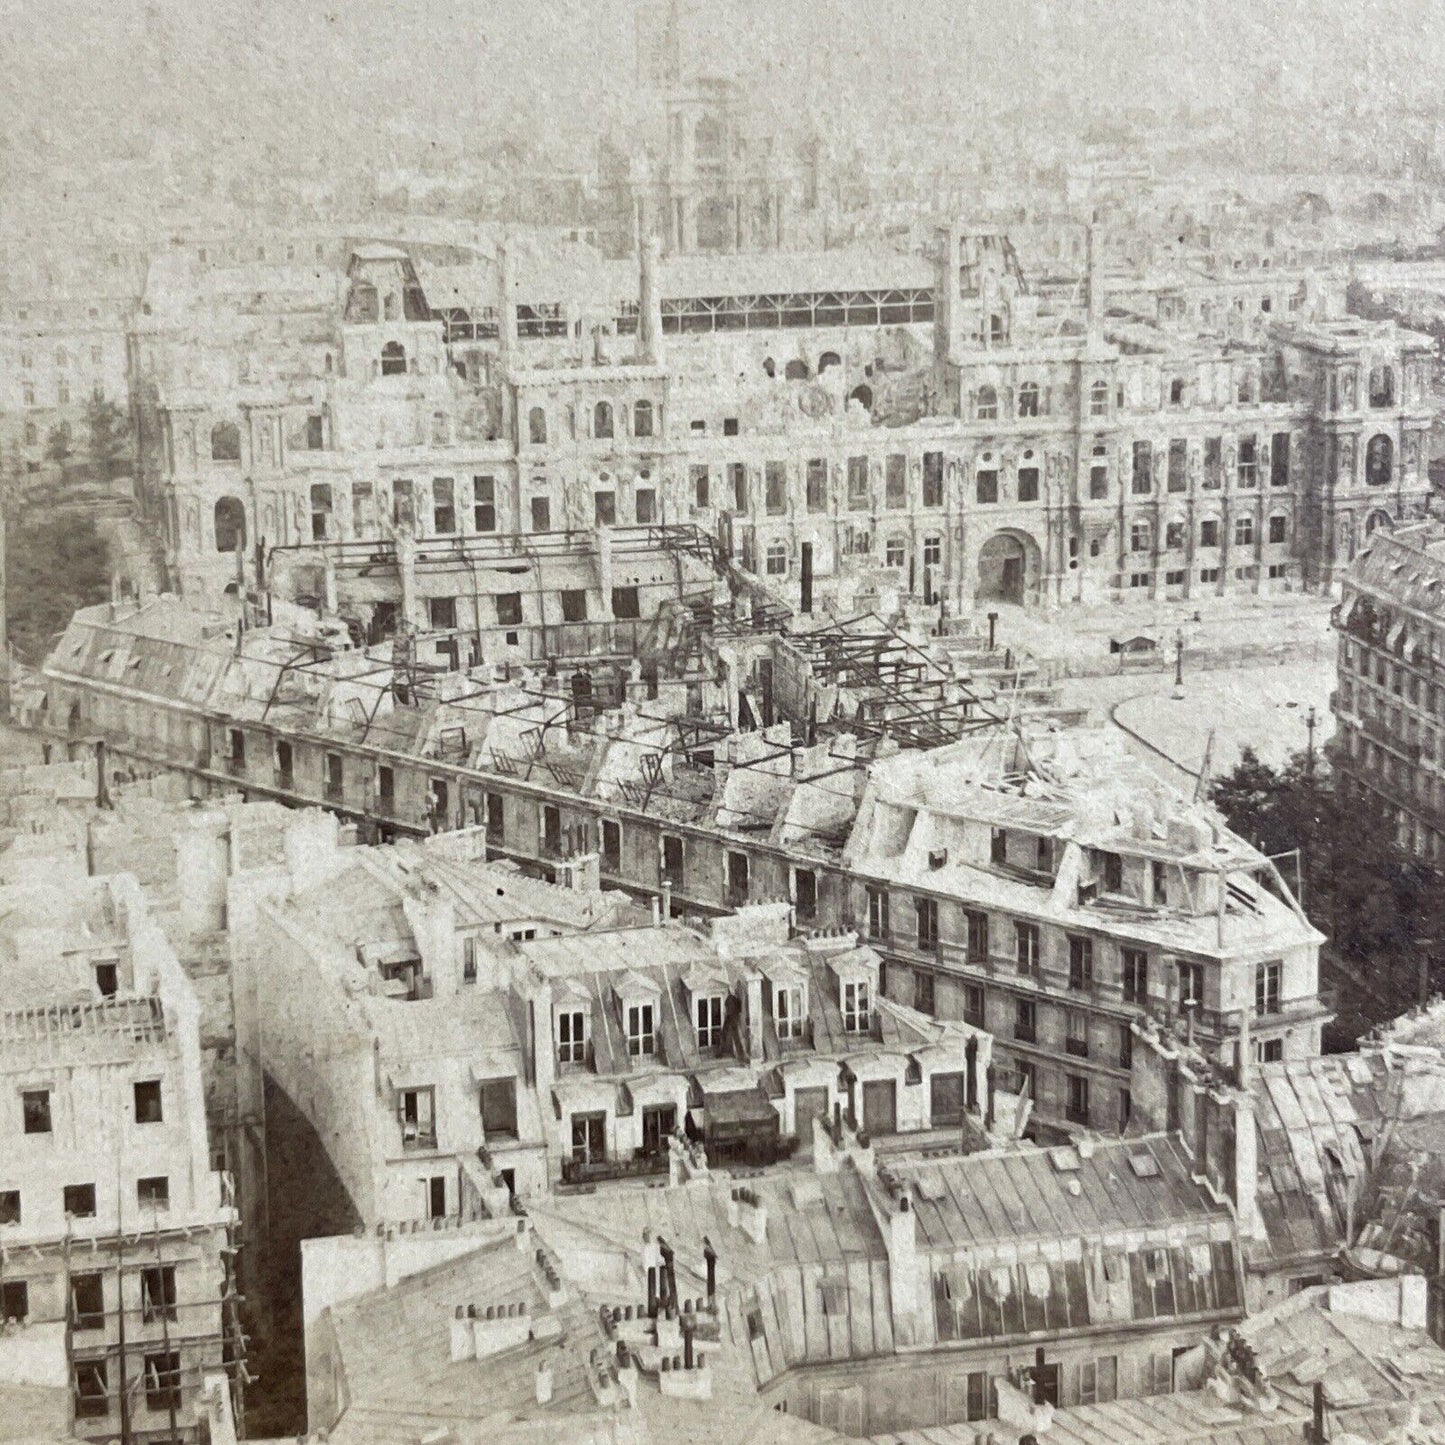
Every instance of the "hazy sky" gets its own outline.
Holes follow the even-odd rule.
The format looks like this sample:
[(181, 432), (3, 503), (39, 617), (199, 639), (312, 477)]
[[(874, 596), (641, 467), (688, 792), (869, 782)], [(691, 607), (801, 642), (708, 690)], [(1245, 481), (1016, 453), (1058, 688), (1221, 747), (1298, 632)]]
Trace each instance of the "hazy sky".
[[(145, 141), (159, 127), (190, 133), (204, 145), (240, 132), (309, 154), (345, 153), (349, 137), (371, 125), (483, 148), (510, 126), (532, 134), (594, 135), (605, 121), (609, 94), (626, 94), (633, 80), (634, 0), (67, 0), (1, 0), (11, 134), (38, 126), (80, 145), (99, 130)], [(1127, 105), (1228, 104), (1282, 83), (1297, 102), (1394, 92), (1407, 103), (1435, 94), (1445, 54), (1445, 0), (1391, 0), (1389, 7), (1338, 0), (899, 0), (694, 0), (685, 5), (688, 60), (704, 71), (743, 71), (781, 106), (886, 113), (901, 99), (975, 102), (984, 107), (1030, 105), (1068, 94), (1101, 111)]]

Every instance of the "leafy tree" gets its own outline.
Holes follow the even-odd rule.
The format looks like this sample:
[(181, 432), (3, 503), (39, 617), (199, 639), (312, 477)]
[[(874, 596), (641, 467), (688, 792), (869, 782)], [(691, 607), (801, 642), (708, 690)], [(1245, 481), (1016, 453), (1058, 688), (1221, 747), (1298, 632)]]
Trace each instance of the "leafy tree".
[(62, 467), (73, 453), (72, 431), (68, 422), (61, 422), (50, 429), (47, 435), (46, 452), (47, 459)]
[(97, 390), (87, 404), (85, 417), (89, 436), (89, 459), (97, 475), (104, 479), (118, 475), (130, 452), (131, 432), (130, 421), (120, 406)]
[(41, 661), (76, 609), (104, 601), (109, 594), (109, 551), (98, 533), (92, 516), (75, 508), (33, 520), (7, 517), (7, 555), (8, 571), (6, 593), (10, 639), (17, 653), (32, 664)]

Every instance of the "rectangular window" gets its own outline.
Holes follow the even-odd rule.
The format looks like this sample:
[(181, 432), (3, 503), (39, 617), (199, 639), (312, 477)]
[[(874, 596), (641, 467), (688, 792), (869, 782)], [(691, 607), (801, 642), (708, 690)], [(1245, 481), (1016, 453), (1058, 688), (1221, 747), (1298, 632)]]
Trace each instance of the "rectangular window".
[(851, 511), (867, 510), (869, 505), (868, 461), (867, 456), (849, 456), (847, 463), (847, 484), (848, 506)]
[(1087, 1125), (1089, 1121), (1089, 1080), (1083, 1076), (1068, 1074), (1066, 1078), (1066, 1117), (1071, 1122)]
[(871, 887), (867, 889), (868, 909), (868, 937), (873, 938), (888, 938), (890, 924), (889, 911), (889, 895), (886, 890)]
[(63, 1211), (69, 1218), (93, 1218), (96, 1213), (96, 1195), (94, 1183), (85, 1184), (69, 1185), (63, 1187)]
[(455, 501), (455, 491), (453, 479), (448, 477), (440, 477), (433, 480), (433, 519), (434, 531), (438, 534), (448, 534), (457, 531)]
[(1030, 999), (1017, 999), (1016, 1004), (1014, 1038), (1021, 1042), (1032, 1044), (1036, 1042), (1036, 1004)]
[(704, 509), (710, 506), (710, 479), (709, 468), (705, 465), (694, 465), (689, 468), (690, 482), (694, 505)]
[(77, 1360), (74, 1364), (74, 1408), (76, 1417), (90, 1419), (107, 1417), (110, 1409), (108, 1389), (107, 1362), (103, 1359)]
[(1200, 548), (1217, 548), (1219, 544), (1219, 521), (1215, 519), (1206, 519), (1200, 522)]
[(775, 1031), (780, 1039), (800, 1038), (803, 1032), (803, 1013), (802, 992), (799, 988), (780, 987), (774, 991), (774, 1017)]
[(982, 1029), (986, 1027), (985, 993), (983, 987), (978, 985), (965, 985), (963, 989), (963, 1017), (965, 1022), (974, 1027)]
[(473, 501), (473, 521), (479, 532), (497, 532), (497, 483), (490, 477), (472, 477), (471, 482), (471, 501)]
[(993, 469), (984, 469), (979, 471), (976, 476), (976, 489), (977, 501), (981, 504), (990, 504), (998, 502), (998, 472)]
[(915, 970), (913, 975), (914, 985), (913, 1007), (918, 1011), (930, 1015), (935, 1013), (935, 976), (927, 970)]
[(1076, 991), (1088, 991), (1093, 985), (1093, 939), (1088, 937), (1070, 935), (1069, 940), (1069, 989)]
[(1087, 1016), (1078, 1010), (1068, 1010), (1066, 1014), (1066, 1053), (1074, 1057), (1085, 1058), (1089, 1057), (1089, 1046)]
[(27, 1281), (0, 1281), (0, 1323), (24, 1323), (28, 1319), (29, 1311), (28, 1288)]
[(164, 1319), (174, 1322), (177, 1318), (177, 1301), (175, 1267), (170, 1265), (144, 1267), (141, 1272), (142, 1321), (148, 1323)]
[(1204, 442), (1203, 487), (1210, 490), (1217, 490), (1222, 486), (1223, 468), (1223, 445), (1221, 437), (1208, 437)]
[(968, 958), (972, 961), (981, 961), (987, 959), (989, 952), (989, 921), (987, 913), (967, 909), (965, 913)]
[(430, 627), (435, 630), (453, 630), (457, 627), (456, 614), (456, 599), (448, 597), (432, 597), (427, 600)]
[(890, 509), (904, 509), (907, 504), (906, 457), (901, 454), (889, 454), (886, 459), (885, 468), (885, 506)]
[(1280, 1013), (1282, 964), (1279, 960), (1257, 965), (1255, 980), (1255, 1013), (1262, 1016)]
[(652, 1056), (655, 1052), (654, 1013), (653, 1004), (647, 1003), (628, 1006), (627, 1012), (627, 1044), (629, 1057)]
[(806, 465), (806, 505), (808, 513), (820, 513), (826, 511), (827, 501), (827, 461), (820, 458), (809, 459)]
[(1039, 495), (1039, 468), (1031, 466), (1021, 466), (1018, 471), (1018, 502), (1037, 502)]
[(919, 949), (932, 949), (938, 946), (938, 914), (937, 901), (931, 898), (915, 898), (915, 905), (917, 932), (917, 941)]
[(684, 844), (681, 838), (671, 835), (663, 835), (662, 842), (661, 878), (664, 883), (670, 883), (675, 889), (682, 889), (684, 881)]
[(654, 489), (640, 487), (635, 490), (634, 497), (635, 516), (638, 525), (652, 525), (656, 519), (656, 493)]
[(748, 508), (748, 494), (746, 466), (741, 463), (731, 463), (727, 468), (734, 508), (738, 512), (746, 512)]
[(617, 821), (605, 819), (601, 823), (600, 831), (601, 845), (601, 864), (604, 871), (613, 874), (619, 873), (621, 868), (621, 844), (620, 825)]
[(520, 626), (523, 619), (521, 592), (494, 594), (494, 602), (498, 625), (504, 627), (513, 627)]
[(867, 1032), (871, 1024), (868, 983), (861, 981), (845, 983), (843, 987), (843, 1017), (845, 1031), (858, 1033)]
[(72, 1329), (79, 1331), (101, 1329), (104, 1325), (104, 1290), (102, 1276), (99, 1272), (74, 1273), (70, 1277), (70, 1303)]
[(175, 1350), (145, 1355), (144, 1376), (147, 1407), (154, 1411), (168, 1411), (181, 1405), (181, 1379), (179, 1354)]
[(1131, 1025), (1125, 1023), (1118, 1025), (1118, 1046), (1117, 1063), (1119, 1068), (1126, 1071), (1132, 1069), (1133, 1055), (1133, 1034)]
[(1109, 494), (1108, 471), (1107, 466), (1095, 464), (1090, 469), (1089, 495), (1091, 500), (1100, 500), (1107, 499)]
[(765, 462), (764, 472), (765, 490), (765, 508), (768, 515), (784, 515), (787, 509), (787, 473), (786, 464), (780, 461)]
[(1167, 471), (1167, 491), (1172, 492), (1184, 492), (1187, 488), (1187, 442), (1183, 439), (1172, 439), (1169, 444)]
[(943, 452), (932, 451), (923, 453), (923, 485), (922, 506), (933, 508), (943, 506), (944, 467)]
[(518, 1138), (516, 1081), (512, 1076), (482, 1080), (479, 1089), (479, 1107), (484, 1136), (488, 1139), (514, 1139)]
[(1113, 852), (1104, 852), (1099, 855), (1103, 889), (1107, 893), (1118, 894), (1123, 891), (1123, 868), (1121, 855)]
[(1281, 544), (1287, 540), (1287, 518), (1282, 515), (1274, 515), (1269, 518), (1268, 527), (1268, 539), (1271, 544)]
[(1016, 960), (1019, 974), (1037, 974), (1039, 962), (1039, 945), (1040, 935), (1038, 927), (1031, 923), (1015, 922), (1016, 946)]
[(694, 1006), (697, 1036), (697, 1041), (700, 1048), (711, 1048), (717, 1045), (721, 1039), (724, 1009), (724, 999), (718, 996), (696, 998)]
[(610, 490), (599, 490), (594, 492), (594, 526), (612, 526), (616, 524), (616, 494)]
[(22, 1221), (21, 1195), (19, 1190), (0, 1190), (0, 1225), (19, 1225)]
[(580, 1064), (585, 1062), (586, 1033), (584, 1012), (580, 1010), (560, 1011), (557, 1016), (557, 1055), (559, 1064)]
[(1270, 458), (1270, 487), (1284, 488), (1290, 485), (1290, 434), (1286, 432), (1274, 434), (1271, 441)]
[(969, 1423), (993, 1419), (995, 1411), (993, 1402), (995, 1395), (991, 1378), (987, 1372), (975, 1371), (967, 1374), (966, 1385), (965, 1418)]
[(612, 588), (612, 611), (614, 619), (619, 621), (638, 620), (640, 616), (640, 600), (638, 586), (625, 586)]
[(560, 595), (562, 616), (564, 623), (582, 623), (587, 621), (587, 595), (585, 589), (563, 589)]
[(22, 1108), (23, 1128), (24, 1134), (39, 1134), (50, 1133), (52, 1129), (50, 1094), (49, 1090), (32, 1090), (22, 1092)]
[(796, 921), (800, 923), (809, 922), (815, 920), (817, 909), (817, 882), (816, 875), (811, 869), (795, 868), (794, 873), (794, 904)]
[(1136, 495), (1148, 495), (1152, 490), (1152, 444), (1148, 441), (1134, 441), (1132, 449), (1132, 469), (1131, 492)]
[(1148, 956), (1144, 951), (1126, 948), (1121, 951), (1121, 979), (1123, 1000), (1128, 1003), (1143, 1004), (1148, 997)]
[(1238, 485), (1242, 488), (1254, 488), (1257, 481), (1257, 449), (1256, 438), (1252, 435), (1239, 438), (1237, 461), (1237, 475)]

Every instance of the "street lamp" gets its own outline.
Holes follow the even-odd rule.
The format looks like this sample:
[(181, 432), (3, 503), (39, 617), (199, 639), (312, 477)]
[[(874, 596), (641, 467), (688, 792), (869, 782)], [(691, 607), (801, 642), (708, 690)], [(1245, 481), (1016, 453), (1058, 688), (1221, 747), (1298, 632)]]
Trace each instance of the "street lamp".
[(1313, 777), (1315, 755), (1314, 744), (1315, 731), (1318, 721), (1315, 707), (1311, 705), (1308, 710), (1305, 720), (1308, 736), (1306, 766), (1307, 776)]
[(1173, 699), (1182, 700), (1184, 696), (1182, 673), (1182, 665), (1184, 646), (1184, 636), (1181, 628), (1176, 630), (1175, 641), (1175, 674), (1173, 692)]

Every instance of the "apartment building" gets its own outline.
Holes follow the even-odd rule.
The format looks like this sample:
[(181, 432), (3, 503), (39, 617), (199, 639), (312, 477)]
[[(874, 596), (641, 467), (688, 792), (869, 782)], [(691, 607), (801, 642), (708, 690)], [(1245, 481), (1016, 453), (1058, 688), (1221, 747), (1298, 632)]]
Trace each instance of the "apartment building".
[(1338, 685), (1331, 699), (1338, 729), (1330, 748), (1332, 765), (1343, 787), (1373, 799), (1395, 815), (1399, 844), (1434, 864), (1445, 855), (1445, 635), (1440, 597), (1445, 581), (1445, 531), (1436, 522), (1374, 532), (1369, 546), (1343, 575), (1342, 598), (1333, 620), (1339, 636)]
[[(821, 673), (795, 634), (773, 656), (772, 706), (788, 720), (739, 734), (726, 712), (692, 711), (688, 687), (659, 683), (658, 697), (582, 717), (563, 668), (555, 677), (443, 671), (424, 686), (388, 656), (389, 645), (309, 656), (284, 628), (202, 636), (214, 624), (165, 601), (126, 615), (103, 608), (78, 615), (35, 686), (21, 692), (22, 719), (60, 741), (100, 735), (117, 757), (184, 773), (193, 787), (323, 806), (380, 837), (479, 828), (488, 854), (556, 878), (580, 855), (595, 854), (602, 881), (679, 917), (706, 919), (759, 901), (786, 900), (798, 931), (852, 930), (882, 958), (881, 992), (896, 1003), (994, 1032), (1013, 1087), (1027, 1085), (1041, 1121), (1057, 1127), (1117, 1130), (1130, 1113), (1128, 1023), (1153, 1012), (1187, 1021), (1215, 1057), (1297, 1058), (1316, 1053), (1329, 1006), (1318, 985), (1318, 937), (1270, 862), (1230, 833), (1212, 810), (1172, 795), (1099, 734), (1030, 723), (1014, 731), (946, 669), (917, 694), (881, 687), (861, 662), (887, 635), (826, 634), (845, 660), (843, 672)], [(890, 737), (906, 750), (886, 757)]]
[(209, 1376), (233, 1374), (242, 1354), (232, 1279), (236, 1219), (227, 1177), (212, 1170), (203, 1104), (197, 1000), (133, 878), (69, 876), (60, 871), (47, 883), (13, 884), (0, 889), (4, 944), (0, 975), (6, 1006), (0, 1021), (0, 1069), (6, 1080), (0, 1132), (0, 1287), (6, 1319), (64, 1328), (76, 1433), (85, 1438), (198, 1439), (197, 1410)]
[(937, 1022), (879, 996), (877, 957), (848, 934), (791, 939), (787, 905), (751, 909), (717, 922), (711, 934), (639, 917), (624, 895), (597, 889), (595, 859), (574, 861), (568, 887), (527, 878), (513, 863), (486, 862), (483, 830), (390, 848), (339, 848), (316, 814), (305, 878), (284, 895), (266, 883), (249, 903), (234, 888), (237, 989), (253, 1002), (254, 1059), (312, 1121), (364, 1223), (429, 1220), (468, 1224), (557, 1186), (667, 1175), (676, 1155), (761, 1165), (814, 1150), (816, 1129), (851, 1124), (883, 1139), (982, 1140), (989, 1108), (990, 1039), (965, 1024)]
[[(703, 1175), (661, 1190), (617, 1188), (529, 1202), (522, 1229), (470, 1245), (407, 1235), (308, 1241), (304, 1258), (310, 1424), (347, 1438), (381, 1411), (414, 1411), (423, 1400), (443, 1417), (523, 1438), (598, 1430), (599, 1409), (656, 1438), (789, 1439), (800, 1421), (854, 1439), (954, 1426), (971, 1438), (1021, 1403), (1051, 1408), (1145, 1399), (1198, 1384), (1185, 1357), (1212, 1331), (1240, 1320), (1240, 1248), (1228, 1205), (1198, 1183), (1175, 1139), (1158, 1134), (1093, 1150), (993, 1151), (959, 1159), (886, 1165), (852, 1143), (811, 1169), (738, 1183)], [(407, 1367), (426, 1382), (417, 1395), (382, 1347), (407, 1320), (415, 1345)], [(548, 1316), (576, 1312), (547, 1369)]]

